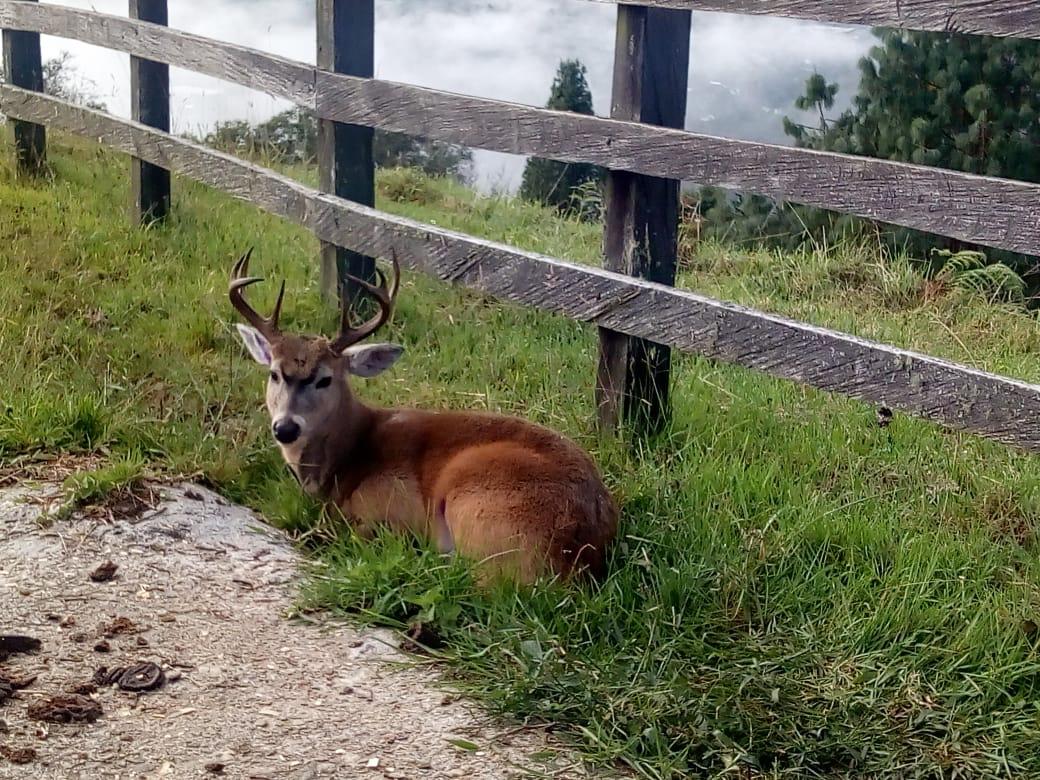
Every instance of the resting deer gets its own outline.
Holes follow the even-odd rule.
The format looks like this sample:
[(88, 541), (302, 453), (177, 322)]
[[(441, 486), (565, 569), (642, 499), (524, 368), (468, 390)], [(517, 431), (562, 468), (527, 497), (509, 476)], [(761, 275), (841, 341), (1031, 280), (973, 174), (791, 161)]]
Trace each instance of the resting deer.
[(401, 346), (382, 343), (360, 344), (388, 322), (399, 287), (400, 268), (394, 255), (392, 284), (379, 269), (377, 285), (350, 277), (378, 303), (378, 312), (360, 327), (351, 327), (348, 306), (342, 306), (340, 331), (334, 339), (281, 333), (277, 326), (285, 290), (284, 280), (270, 318), (261, 317), (247, 302), (242, 290), (261, 279), (246, 276), (251, 250), (236, 262), (228, 289), (231, 303), (250, 325), (236, 325), (251, 357), (269, 369), (266, 400), (275, 438), (288, 465), (308, 494), (337, 506), (361, 536), (369, 538), (379, 525), (420, 536), (442, 553), (455, 552), (486, 565), (485, 573), (498, 573), (528, 582), (546, 573), (565, 578), (581, 570), (602, 573), (606, 550), (616, 532), (617, 509), (591, 457), (574, 443), (555, 432), (518, 418), (491, 414), (374, 407), (361, 402), (352, 390), (347, 376), (373, 377), (390, 368), (404, 352)]

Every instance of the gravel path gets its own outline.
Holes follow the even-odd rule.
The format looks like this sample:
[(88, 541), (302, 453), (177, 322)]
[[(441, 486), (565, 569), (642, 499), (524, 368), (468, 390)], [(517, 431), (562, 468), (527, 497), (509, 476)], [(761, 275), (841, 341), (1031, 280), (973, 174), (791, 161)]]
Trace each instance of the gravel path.
[[(493, 723), (476, 707), (444, 692), (433, 670), (392, 663), (405, 658), (392, 645), (391, 634), (317, 622), (288, 621), (299, 558), (283, 537), (260, 523), (254, 515), (197, 486), (158, 487), (156, 508), (121, 518), (76, 517), (43, 528), (37, 519), (55, 488), (16, 486), (0, 490), (0, 634), (27, 634), (43, 640), (40, 653), (12, 656), (0, 669), (12, 677), (36, 675), (37, 680), (0, 706), (0, 778), (287, 778), (433, 778), (586, 777), (575, 761), (540, 732)], [(136, 694), (105, 685), (91, 695), (104, 712), (94, 723), (47, 723), (28, 718), (27, 707), (90, 680), (98, 666), (117, 667), (141, 661), (158, 663), (169, 677), (162, 689)], [(109, 559), (119, 567), (113, 580), (93, 583), (88, 574)], [(9, 757), (25, 747), (36, 751), (30, 764), (14, 764)]]

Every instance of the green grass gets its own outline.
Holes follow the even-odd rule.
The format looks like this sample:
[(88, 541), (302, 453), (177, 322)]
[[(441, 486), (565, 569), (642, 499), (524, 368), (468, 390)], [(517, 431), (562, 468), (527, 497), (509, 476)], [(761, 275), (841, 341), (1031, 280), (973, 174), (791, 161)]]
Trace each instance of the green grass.
[(61, 504), (40, 519), (46, 524), (71, 517), (75, 512), (95, 502), (103, 503), (124, 489), (132, 489), (147, 478), (145, 467), (143, 461), (138, 453), (130, 453), (123, 456), (116, 456), (104, 465), (93, 469), (74, 472), (63, 481), (63, 494)]
[[(694, 357), (676, 359), (673, 424), (655, 440), (629, 448), (597, 439), (592, 429), (595, 330), (561, 319), (508, 307), (408, 274), (390, 335), (409, 348), (395, 372), (359, 387), (374, 402), (512, 411), (565, 431), (593, 450), (623, 508), (623, 527), (608, 579), (601, 587), (476, 590), (465, 567), (389, 537), (365, 545), (325, 527), (309, 540), (317, 565), (302, 602), (395, 626), (422, 621), (439, 634), (453, 679), (502, 713), (554, 723), (593, 760), (625, 762), (646, 776), (933, 777), (1031, 776), (1040, 764), (1040, 563), (1040, 459), (900, 416), (880, 429), (871, 407)], [(318, 512), (286, 474), (268, 438), (261, 397), (263, 378), (236, 341), (225, 293), (230, 261), (250, 243), (257, 246), (254, 264), (266, 277), (289, 279), (286, 326), (331, 330), (336, 315), (320, 306), (312, 237), (245, 205), (178, 179), (174, 217), (162, 227), (142, 231), (128, 226), (127, 163), (94, 148), (51, 141), (54, 180), (33, 185), (14, 180), (9, 146), (0, 148), (0, 347), (5, 369), (0, 389), (0, 466), (33, 453), (102, 452), (108, 464), (100, 477), (71, 481), (75, 496), (148, 473), (200, 478), (301, 536), (318, 527)], [(1036, 381), (1040, 327), (1033, 316), (926, 283), (910, 263), (852, 245), (792, 256), (702, 246), (688, 254), (683, 284), (708, 293)], [(454, 185), (393, 171), (379, 181), (382, 208), (578, 261), (596, 260), (600, 231), (505, 199), (484, 199)], [(274, 284), (257, 301), (270, 305)]]

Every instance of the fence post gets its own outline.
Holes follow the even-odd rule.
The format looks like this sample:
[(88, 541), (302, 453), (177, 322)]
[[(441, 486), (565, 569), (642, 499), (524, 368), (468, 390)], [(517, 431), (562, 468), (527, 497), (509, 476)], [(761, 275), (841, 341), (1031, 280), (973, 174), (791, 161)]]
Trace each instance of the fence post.
[[(612, 118), (680, 128), (684, 127), (690, 50), (691, 12), (619, 4), (618, 11), (611, 111)], [(606, 181), (605, 268), (672, 286), (675, 282), (681, 182), (612, 170)], [(600, 328), (600, 351), (596, 393), (600, 429), (613, 432), (622, 418), (639, 431), (651, 432), (660, 428), (667, 416), (671, 348)]]
[[(374, 74), (374, 33), (375, 21), (374, 0), (317, 0), (317, 68), (371, 79)], [(373, 150), (374, 129), (319, 119), (317, 146), (320, 189), (367, 206), (374, 205), (375, 188)], [(372, 258), (331, 245), (323, 242), (321, 252), (321, 287), (326, 300), (337, 301), (342, 293), (353, 306), (361, 292), (343, 278), (346, 272), (368, 281), (374, 277), (375, 265)]]
[[(133, 120), (166, 132), (170, 131), (170, 110), (169, 65), (131, 56), (131, 115)], [(133, 218), (144, 224), (163, 220), (169, 212), (171, 199), (170, 171), (135, 158), (131, 164)], [(169, 25), (167, 0), (129, 0), (129, 17), (165, 26)]]
[[(3, 68), (6, 80), (14, 86), (43, 93), (44, 87), (40, 35), (36, 33), (4, 29), (2, 34), (3, 48)], [(20, 172), (33, 175), (43, 173), (46, 167), (46, 134), (44, 126), (22, 121), (12, 121), (18, 168)]]

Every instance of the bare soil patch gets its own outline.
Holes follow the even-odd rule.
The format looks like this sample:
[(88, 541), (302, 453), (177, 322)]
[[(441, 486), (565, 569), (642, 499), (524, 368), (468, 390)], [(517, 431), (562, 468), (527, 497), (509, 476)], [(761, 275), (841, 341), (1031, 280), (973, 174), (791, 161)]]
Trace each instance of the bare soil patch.
[[(42, 512), (60, 500), (55, 485), (30, 487), (21, 482), (0, 489), (0, 634), (40, 639), (38, 651), (10, 655), (0, 666), (9, 696), (0, 706), (0, 778), (200, 778), (424, 778), (587, 777), (577, 762), (541, 731), (492, 721), (471, 703), (446, 692), (433, 669), (410, 664), (389, 632), (365, 631), (319, 619), (306, 622), (288, 619), (301, 560), (285, 539), (245, 510), (194, 484), (159, 488), (132, 513), (84, 513), (47, 525), (37, 522)], [(89, 575), (109, 560), (117, 567), (112, 578), (95, 583)]]

